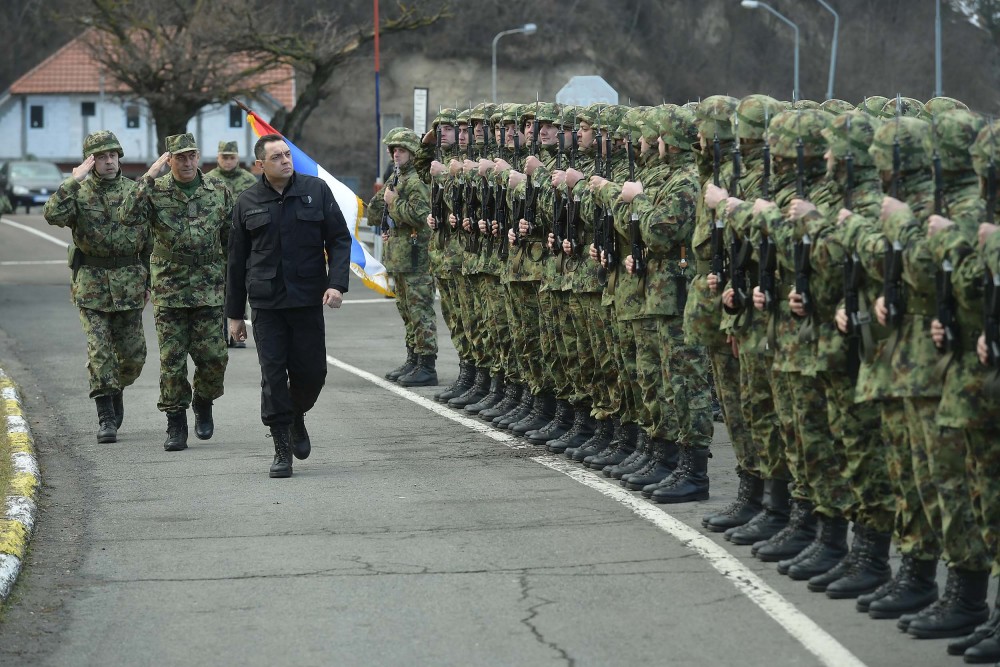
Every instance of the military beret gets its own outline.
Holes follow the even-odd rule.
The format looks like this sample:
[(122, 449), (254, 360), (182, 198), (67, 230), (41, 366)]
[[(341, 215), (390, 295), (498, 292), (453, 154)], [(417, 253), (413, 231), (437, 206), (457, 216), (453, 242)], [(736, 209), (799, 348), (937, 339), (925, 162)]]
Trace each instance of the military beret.
[(238, 144), (236, 141), (220, 141), (218, 145), (218, 154), (223, 155), (239, 155)]
[(165, 141), (167, 151), (172, 155), (184, 152), (197, 151), (198, 149), (193, 133), (185, 133), (183, 134), (168, 136)]

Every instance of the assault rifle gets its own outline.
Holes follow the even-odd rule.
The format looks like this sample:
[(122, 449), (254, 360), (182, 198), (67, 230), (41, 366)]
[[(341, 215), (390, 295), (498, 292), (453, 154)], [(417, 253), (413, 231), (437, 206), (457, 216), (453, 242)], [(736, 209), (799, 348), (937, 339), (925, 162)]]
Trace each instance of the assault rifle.
[[(563, 239), (562, 230), (560, 223), (560, 214), (562, 210), (562, 199), (561, 194), (557, 188), (553, 188), (553, 204), (551, 230), (554, 240), (551, 252), (554, 257), (562, 254), (562, 243)], [(562, 158), (565, 148), (565, 130), (562, 124), (560, 124), (557, 136), (558, 140), (558, 150), (556, 154), (556, 163), (555, 167), (556, 171), (562, 170)]]
[[(811, 236), (806, 232), (800, 241), (796, 242), (794, 249), (795, 285), (795, 291), (800, 297), (807, 317), (812, 315), (813, 307), (810, 290), (810, 279), (812, 271), (811, 262)], [(796, 194), (799, 199), (806, 199), (805, 184), (805, 169), (804, 142), (800, 136), (796, 148)]]
[[(956, 305), (952, 287), (953, 264), (946, 258), (942, 263), (936, 275), (936, 317), (944, 330), (944, 344), (942, 349), (945, 353), (955, 351), (959, 336)], [(934, 184), (934, 214), (939, 215), (944, 215), (944, 184), (941, 158), (939, 154), (936, 133), (936, 125), (932, 116), (931, 138), (932, 142), (932, 168)]]
[[(638, 216), (634, 211), (630, 217), (628, 228), (632, 255), (634, 263), (634, 274), (641, 276), (645, 271), (645, 263), (644, 256), (645, 250), (641, 235)], [(628, 156), (629, 181), (635, 181), (635, 160), (633, 139), (631, 130), (629, 130), (626, 137), (627, 143), (626, 147)]]
[[(723, 223), (717, 216), (714, 207), (711, 212), (711, 225), (712, 225), (710, 242), (712, 255), (711, 272), (718, 277), (718, 289), (721, 291), (727, 280), (726, 269), (726, 255)], [(713, 141), (713, 183), (716, 187), (720, 186), (721, 151), (720, 140), (716, 131)]]
[[(734, 312), (743, 312), (748, 300), (748, 291), (747, 268), (750, 258), (750, 239), (740, 239), (737, 233), (733, 229), (733, 239), (729, 247), (729, 262), (731, 278), (731, 285), (734, 291)], [(734, 196), (739, 197), (740, 182), (742, 175), (742, 157), (738, 134), (738, 119), (734, 114), (734, 142), (732, 150), (732, 167), (733, 171), (730, 183), (729, 192)]]
[[(890, 328), (895, 329), (901, 325), (904, 314), (904, 304), (902, 275), (903, 261), (902, 256), (903, 248), (900, 241), (896, 240), (886, 246), (883, 264), (883, 295), (885, 306), (888, 312), (887, 323)], [(899, 140), (900, 119), (902, 112), (901, 97), (897, 93), (896, 114), (896, 125), (892, 151), (892, 173), (890, 185), (890, 195), (895, 198), (899, 198), (899, 193), (901, 177), (901, 150)]]
[[(450, 230), (448, 225), (444, 220), (444, 187), (435, 179), (432, 188), (432, 208), (431, 213), (434, 221), (438, 247), (443, 249), (446, 245)], [(435, 127), (435, 159), (440, 163), (442, 159), (442, 147), (443, 133), (440, 123)]]

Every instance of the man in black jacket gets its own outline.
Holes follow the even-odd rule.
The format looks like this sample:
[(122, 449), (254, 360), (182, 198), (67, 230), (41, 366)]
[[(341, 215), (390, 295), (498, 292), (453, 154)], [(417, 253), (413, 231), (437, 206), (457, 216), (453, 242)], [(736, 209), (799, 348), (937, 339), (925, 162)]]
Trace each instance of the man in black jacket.
[(233, 212), (229, 245), (226, 308), (230, 333), (237, 342), (247, 339), (243, 314), (248, 297), (252, 313), (251, 318), (262, 376), (262, 422), (270, 428), (276, 454), (270, 469), (270, 478), (292, 476), (291, 454), (301, 460), (308, 457), (311, 447), (303, 415), (315, 404), (326, 377), (325, 329), (322, 305), (338, 309), (348, 288), (351, 237), (341, 211), (328, 185), (322, 179), (294, 172), (290, 148), (279, 134), (261, 136), (255, 146), (256, 163), (263, 168), (263, 177), (239, 196)]

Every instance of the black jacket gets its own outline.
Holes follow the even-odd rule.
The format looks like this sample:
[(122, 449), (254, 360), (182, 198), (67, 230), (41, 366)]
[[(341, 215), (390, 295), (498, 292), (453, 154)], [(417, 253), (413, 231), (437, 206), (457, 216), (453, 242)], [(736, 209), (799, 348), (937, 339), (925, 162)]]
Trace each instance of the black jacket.
[(239, 196), (232, 214), (232, 229), (229, 237), (226, 308), (228, 318), (243, 319), (247, 297), (252, 308), (277, 309), (321, 305), (324, 292), (330, 287), (347, 293), (351, 255), (351, 236), (342, 213), (328, 185), (318, 178), (296, 172), (281, 195), (272, 189), (264, 176)]

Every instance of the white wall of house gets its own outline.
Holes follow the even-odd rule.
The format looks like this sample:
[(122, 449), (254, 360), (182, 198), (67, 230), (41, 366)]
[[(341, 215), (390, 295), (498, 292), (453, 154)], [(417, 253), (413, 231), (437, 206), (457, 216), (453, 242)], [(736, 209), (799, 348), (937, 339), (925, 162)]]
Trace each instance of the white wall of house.
[[(88, 133), (101, 129), (112, 130), (122, 143), (126, 162), (150, 164), (156, 157), (156, 134), (147, 108), (141, 103), (107, 97), (102, 101), (99, 95), (12, 95), (0, 100), (0, 135), (6, 139), (0, 143), (0, 161), (33, 155), (39, 159), (68, 163), (80, 160), (83, 139)], [(208, 165), (214, 164), (219, 141), (238, 141), (243, 163), (251, 161), (253, 144), (256, 138), (242, 113), (236, 118), (231, 117), (230, 105), (209, 105), (190, 121), (186, 130), (194, 134), (201, 148), (204, 162)], [(41, 107), (41, 126), (32, 126), (31, 107)], [(133, 128), (128, 125), (128, 107), (138, 106), (138, 114), (133, 116)], [(257, 111), (266, 118), (274, 111), (273, 106), (261, 106)], [(84, 116), (84, 103), (92, 107), (93, 115)], [(230, 126), (238, 119), (240, 127)]]

